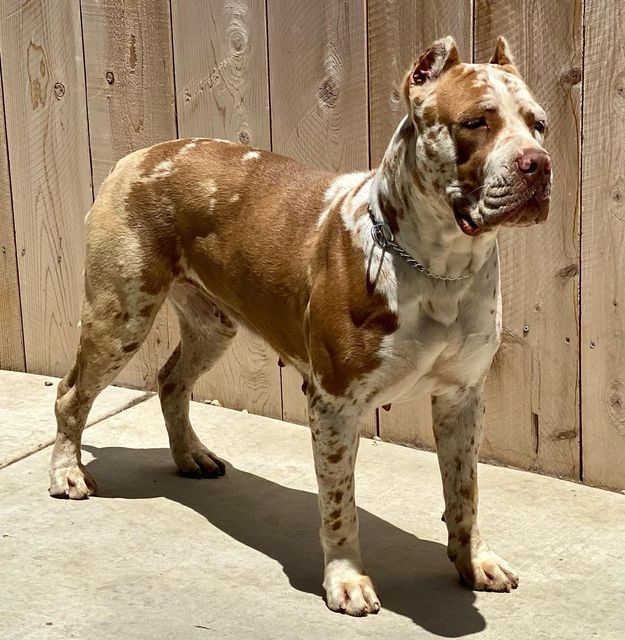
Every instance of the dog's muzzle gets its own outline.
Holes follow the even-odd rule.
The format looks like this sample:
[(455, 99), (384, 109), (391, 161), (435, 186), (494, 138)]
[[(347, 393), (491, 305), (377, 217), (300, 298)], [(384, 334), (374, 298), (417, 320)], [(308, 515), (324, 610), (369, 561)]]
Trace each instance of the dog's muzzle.
[(473, 236), (478, 235), (484, 231), (497, 226), (526, 226), (543, 222), (548, 217), (552, 179), (552, 159), (542, 148), (520, 151), (512, 169), (498, 176), (483, 189), (479, 202), (473, 204), (461, 199), (454, 204), (454, 213), (458, 226), (465, 234)]

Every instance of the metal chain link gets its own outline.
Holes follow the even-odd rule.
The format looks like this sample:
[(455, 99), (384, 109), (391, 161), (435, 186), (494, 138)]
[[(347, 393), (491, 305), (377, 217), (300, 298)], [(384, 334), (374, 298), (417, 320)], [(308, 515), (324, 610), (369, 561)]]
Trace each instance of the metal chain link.
[(425, 275), (435, 279), (446, 281), (458, 281), (467, 279), (473, 277), (474, 273), (457, 277), (442, 276), (431, 272), (422, 264), (417, 261), (394, 240), (394, 235), (388, 224), (384, 222), (377, 222), (374, 216), (370, 205), (368, 205), (368, 212), (373, 224), (371, 231), (372, 238), (375, 244), (384, 251), (390, 249), (402, 258), (409, 265)]

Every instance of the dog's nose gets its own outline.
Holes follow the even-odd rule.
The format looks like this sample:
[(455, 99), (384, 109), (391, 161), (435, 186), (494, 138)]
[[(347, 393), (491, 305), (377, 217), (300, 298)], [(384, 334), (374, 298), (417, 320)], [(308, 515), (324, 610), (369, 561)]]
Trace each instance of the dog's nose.
[(541, 149), (531, 148), (522, 150), (517, 154), (517, 163), (520, 170), (532, 182), (542, 176), (547, 176), (551, 173), (552, 163), (550, 155)]

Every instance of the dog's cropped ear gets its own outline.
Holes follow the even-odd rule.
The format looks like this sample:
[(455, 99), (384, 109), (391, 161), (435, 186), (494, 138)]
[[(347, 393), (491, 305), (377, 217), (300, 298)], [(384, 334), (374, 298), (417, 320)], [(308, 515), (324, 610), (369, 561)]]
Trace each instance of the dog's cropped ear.
[(460, 63), (460, 59), (454, 39), (450, 35), (433, 43), (419, 58), (406, 78), (405, 83), (406, 98), (410, 98), (409, 93), (412, 88), (426, 84), (428, 82), (435, 80), (451, 67)]
[(488, 63), (504, 66), (507, 65), (514, 66), (514, 62), (510, 52), (508, 42), (503, 36), (499, 36), (493, 53)]

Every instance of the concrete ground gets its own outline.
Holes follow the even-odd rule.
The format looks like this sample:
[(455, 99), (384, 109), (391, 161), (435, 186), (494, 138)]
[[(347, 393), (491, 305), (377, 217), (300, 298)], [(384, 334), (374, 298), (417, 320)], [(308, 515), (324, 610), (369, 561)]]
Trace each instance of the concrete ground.
[(370, 440), (362, 440), (357, 472), (363, 553), (384, 607), (379, 615), (358, 620), (326, 610), (321, 595), (322, 565), (317, 536), (317, 507), (309, 437), (306, 428), (198, 403), (192, 405), (192, 418), (202, 440), (228, 462), (227, 476), (216, 480), (195, 480), (178, 477), (171, 459), (157, 397), (111, 387), (91, 416), (98, 421), (84, 432), (84, 459), (99, 485), (99, 496), (83, 502), (53, 500), (47, 496), (47, 468), (54, 429), (52, 402), (57, 380), (2, 371), (0, 381), (0, 539), (0, 639), (170, 639), (373, 638), (396, 639), (473, 636), (477, 638), (623, 639), (625, 630), (625, 496), (518, 471), (480, 465), (480, 524), (487, 540), (520, 572), (520, 588), (511, 594), (474, 593), (461, 586), (445, 551), (445, 526), (440, 520), (443, 504), (435, 455)]

